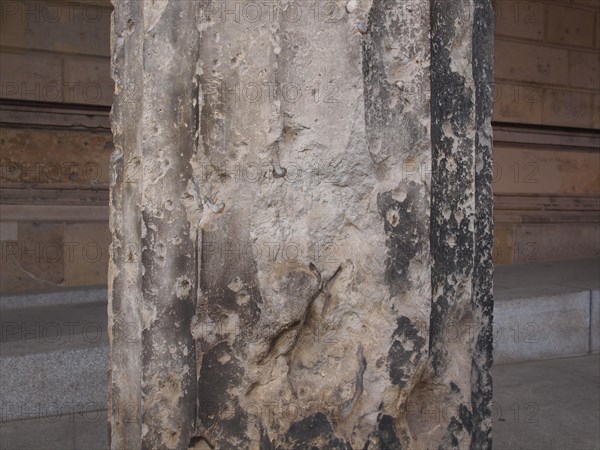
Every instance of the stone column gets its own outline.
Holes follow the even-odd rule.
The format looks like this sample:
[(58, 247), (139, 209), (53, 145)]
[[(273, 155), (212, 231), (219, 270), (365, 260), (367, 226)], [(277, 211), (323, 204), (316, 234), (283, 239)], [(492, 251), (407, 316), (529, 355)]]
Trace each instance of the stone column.
[(491, 447), (491, 255), (492, 233), (491, 157), (491, 100), (493, 19), (490, 2), (377, 0), (351, 0), (324, 2), (225, 0), (116, 0), (113, 29), (113, 73), (116, 85), (113, 125), (115, 148), (112, 164), (109, 323), (111, 344), (110, 419), (112, 448), (318, 449), (485, 448)]

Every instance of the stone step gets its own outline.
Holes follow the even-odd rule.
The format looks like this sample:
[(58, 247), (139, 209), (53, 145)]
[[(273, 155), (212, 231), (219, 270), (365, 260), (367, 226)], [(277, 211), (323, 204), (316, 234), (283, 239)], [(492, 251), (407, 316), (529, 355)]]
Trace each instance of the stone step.
[(505, 363), (566, 357), (599, 352), (600, 316), (600, 258), (582, 260), (501, 266), (495, 267), (494, 292), (494, 363)]

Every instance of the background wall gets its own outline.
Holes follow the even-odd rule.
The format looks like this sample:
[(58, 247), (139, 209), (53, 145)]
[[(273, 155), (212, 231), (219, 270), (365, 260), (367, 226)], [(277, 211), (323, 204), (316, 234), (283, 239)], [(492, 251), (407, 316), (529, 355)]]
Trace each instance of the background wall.
[(69, 286), (106, 284), (106, 274), (110, 236), (108, 228), (108, 161), (113, 148), (108, 117), (112, 100), (113, 85), (110, 75), (110, 16), (112, 9), (108, 1), (97, 2), (17, 1), (3, 0), (0, 5), (0, 120), (2, 127), (0, 134), (1, 291), (8, 292)]
[[(111, 4), (104, 0), (74, 2), (5, 0), (0, 3), (0, 172), (0, 291), (8, 292), (105, 283), (110, 238), (108, 228), (108, 163), (112, 148), (109, 114), (113, 88), (109, 69)], [(521, 263), (586, 257), (600, 254), (599, 216), (600, 208), (600, 5), (596, 0), (528, 1), (502, 0), (495, 2), (496, 18), (495, 141), (495, 262), (500, 263)], [(136, 11), (118, 11), (134, 16)]]
[(495, 2), (496, 20), (495, 111), (494, 187), (495, 197), (495, 262), (500, 263), (528, 262), (577, 258), (599, 255), (600, 139), (597, 131), (600, 127), (600, 2), (595, 0), (529, 1), (500, 0)]

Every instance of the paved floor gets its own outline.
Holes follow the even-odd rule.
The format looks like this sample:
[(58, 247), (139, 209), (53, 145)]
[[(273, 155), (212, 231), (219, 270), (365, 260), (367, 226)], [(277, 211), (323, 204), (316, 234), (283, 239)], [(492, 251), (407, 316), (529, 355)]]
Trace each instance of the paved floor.
[[(493, 449), (594, 450), (600, 449), (600, 355), (501, 365), (493, 367), (494, 385), (494, 407), (493, 411), (494, 433)], [(97, 411), (83, 414), (66, 415), (59, 418), (9, 422), (0, 425), (0, 449), (36, 449), (87, 450), (107, 448), (106, 411)]]
[(582, 450), (600, 450), (600, 355), (590, 355), (587, 356), (493, 366), (492, 372), (494, 378), (493, 449), (529, 449), (551, 450), (555, 449)]

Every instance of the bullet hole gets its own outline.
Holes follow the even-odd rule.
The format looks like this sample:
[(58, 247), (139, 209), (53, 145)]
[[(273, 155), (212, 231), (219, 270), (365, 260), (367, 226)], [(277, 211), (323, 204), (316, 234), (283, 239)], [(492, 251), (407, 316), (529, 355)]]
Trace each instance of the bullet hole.
[(394, 227), (398, 226), (399, 220), (399, 212), (396, 210), (389, 210), (387, 214), (387, 219), (390, 224)]
[(358, 31), (363, 35), (367, 33), (368, 29), (367, 23), (363, 20), (362, 20), (358, 22), (357, 27)]
[(131, 31), (134, 29), (135, 24), (133, 20), (131, 19), (130, 18), (127, 22), (127, 26), (130, 32)]
[(211, 197), (206, 196), (205, 198), (204, 196), (204, 204), (208, 206), (212, 212), (218, 214), (223, 212), (225, 208), (225, 204), (222, 202), (215, 203), (211, 198)]
[(238, 293), (238, 295), (236, 301), (238, 305), (245, 305), (249, 302), (251, 298), (248, 294), (242, 293)]
[(358, 3), (357, 0), (349, 0), (347, 4), (346, 5), (346, 11), (349, 13), (353, 13), (356, 9), (358, 5), (356, 4)]
[(218, 358), (219, 363), (222, 365), (226, 364), (231, 360), (231, 356), (229, 354), (225, 353), (221, 353)]
[(240, 278), (238, 277), (234, 277), (230, 282), (228, 285), (228, 288), (234, 292), (237, 292), (241, 290), (243, 284)]
[(179, 433), (175, 431), (170, 430), (170, 431), (165, 430), (164, 435), (163, 442), (166, 443), (169, 448), (175, 448), (177, 445), (179, 437)]
[(184, 277), (179, 277), (176, 282), (176, 294), (177, 298), (182, 298), (186, 297), (189, 293), (191, 289), (191, 283), (189, 279)]
[(222, 202), (218, 202), (220, 203), (212, 204), (212, 203), (209, 205), (211, 210), (215, 213), (218, 214), (223, 212), (225, 208), (225, 204)]
[(286, 168), (282, 168), (279, 163), (273, 163), (273, 177), (276, 178), (283, 178), (287, 174), (287, 170)]

